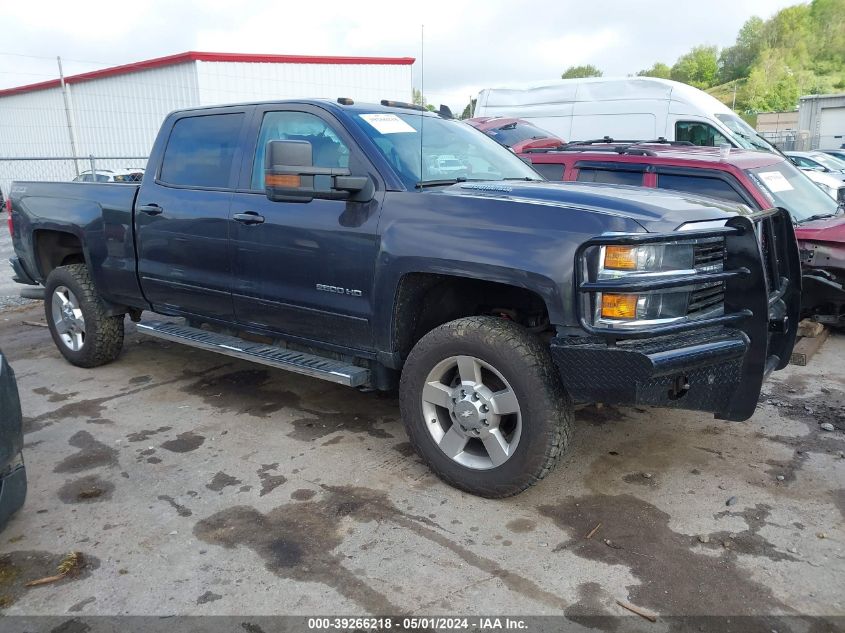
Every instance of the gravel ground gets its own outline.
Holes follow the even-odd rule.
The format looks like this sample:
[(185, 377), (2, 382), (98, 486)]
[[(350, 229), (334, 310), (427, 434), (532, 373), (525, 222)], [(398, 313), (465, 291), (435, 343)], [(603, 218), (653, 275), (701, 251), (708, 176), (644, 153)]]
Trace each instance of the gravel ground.
[(6, 228), (6, 220), (7, 216), (5, 211), (0, 211), (0, 310), (13, 306), (17, 306), (28, 305), (34, 302), (30, 299), (25, 299), (20, 296), (20, 290), (22, 286), (12, 281), (12, 268), (9, 264), (9, 258), (16, 253), (12, 247), (12, 238)]
[(0, 211), (0, 311), (11, 306), (20, 306), (34, 303), (32, 300), (23, 298), (19, 296), (19, 291), (22, 286), (12, 281), (12, 270), (8, 263), (9, 258), (13, 256), (14, 252), (10, 235), (6, 228), (7, 215), (5, 211)]
[(35, 301), (12, 295), (13, 296), (0, 296), (0, 311), (1, 311), (7, 308), (25, 306), (38, 303), (39, 302)]

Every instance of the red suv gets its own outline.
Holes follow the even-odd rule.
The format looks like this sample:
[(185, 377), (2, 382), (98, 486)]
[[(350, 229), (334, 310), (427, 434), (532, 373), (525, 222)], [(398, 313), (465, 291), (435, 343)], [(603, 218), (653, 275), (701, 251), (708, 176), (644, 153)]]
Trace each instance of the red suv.
[(577, 181), (667, 189), (723, 199), (759, 210), (777, 206), (785, 208), (793, 218), (800, 249), (803, 271), (802, 311), (804, 315), (829, 324), (845, 326), (845, 217), (842, 213), (845, 202), (845, 182), (840, 190), (838, 202), (825, 193), (781, 155), (730, 148), (700, 147), (681, 142), (625, 142), (602, 140), (566, 144), (553, 149), (533, 149), (519, 154), (531, 161), (535, 169), (550, 181)]
[(564, 141), (556, 137), (552, 133), (537, 127), (531, 123), (522, 119), (502, 117), (478, 117), (464, 121), (517, 153), (538, 149), (559, 147)]

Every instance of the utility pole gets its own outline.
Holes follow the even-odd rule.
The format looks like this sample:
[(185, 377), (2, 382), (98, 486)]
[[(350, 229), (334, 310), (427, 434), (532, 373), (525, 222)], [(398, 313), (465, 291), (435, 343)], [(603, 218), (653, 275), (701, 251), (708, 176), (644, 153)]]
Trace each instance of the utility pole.
[(735, 106), (737, 93), (737, 89), (738, 79), (734, 81), (734, 85), (732, 106), (732, 110), (735, 110)]
[(69, 95), (63, 72), (61, 57), (57, 55), (57, 60), (60, 82), (63, 98), (69, 137), (71, 151), (73, 158), (74, 170), (79, 177), (79, 169), (77, 160), (77, 156), (75, 136), (71, 112)]

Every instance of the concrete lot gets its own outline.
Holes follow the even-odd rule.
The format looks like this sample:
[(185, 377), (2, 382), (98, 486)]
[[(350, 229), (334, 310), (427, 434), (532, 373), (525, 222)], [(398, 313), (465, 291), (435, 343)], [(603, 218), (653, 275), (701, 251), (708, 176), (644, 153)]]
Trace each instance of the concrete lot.
[[(696, 413), (610, 407), (579, 410), (575, 443), (561, 467), (539, 485), (514, 499), (491, 501), (465, 495), (439, 482), (418, 460), (404, 438), (395, 397), (359, 392), (129, 333), (123, 355), (114, 364), (91, 371), (72, 367), (59, 356), (46, 329), (21, 323), (43, 320), (40, 305), (0, 312), (0, 344), (17, 373), (25, 418), (29, 495), (25, 506), (0, 536), (0, 602), (6, 614), (249, 614), (480, 613), (511, 614), (622, 615), (617, 598), (665, 615), (716, 614), (845, 614), (845, 436), (845, 336), (833, 335), (808, 367), (791, 367), (772, 378), (756, 415), (746, 423), (726, 423)], [(52, 573), (62, 556), (73, 549), (82, 552), (87, 565), (78, 576), (27, 590), (22, 583)], [(819, 429), (822, 421), (835, 424), (833, 433)]]

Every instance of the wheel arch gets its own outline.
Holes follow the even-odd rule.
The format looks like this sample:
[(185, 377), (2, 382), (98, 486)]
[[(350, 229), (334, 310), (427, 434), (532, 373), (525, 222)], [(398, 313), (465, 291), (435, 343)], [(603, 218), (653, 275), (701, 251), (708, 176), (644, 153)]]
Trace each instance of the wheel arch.
[(552, 280), (526, 272), (494, 267), (468, 267), (461, 270), (440, 267), (433, 270), (406, 270), (397, 276), (393, 294), (387, 302), (378, 303), (391, 306), (389, 311), (382, 310), (383, 326), (376, 331), (386, 333), (378, 348), (390, 350), (385, 363), (398, 369), (418, 340), (428, 332), (445, 323), (459, 318), (484, 314), (499, 314), (517, 321), (524, 317), (524, 325), (537, 327), (561, 322), (563, 318), (560, 308), (562, 302), (558, 287)]
[[(49, 274), (58, 267), (73, 264), (84, 264), (88, 269), (93, 283), (97, 288), (100, 272), (93, 263), (91, 255), (82, 236), (71, 231), (49, 228), (38, 228), (33, 231), (33, 254), (41, 284), (46, 284)], [(129, 310), (128, 306), (113, 301), (99, 293), (102, 302), (109, 316), (124, 314)]]
[(41, 228), (33, 230), (33, 248), (35, 261), (40, 278), (43, 283), (52, 271), (57, 267), (75, 263), (89, 264), (90, 259), (87, 253), (81, 236), (71, 231), (48, 228)]

